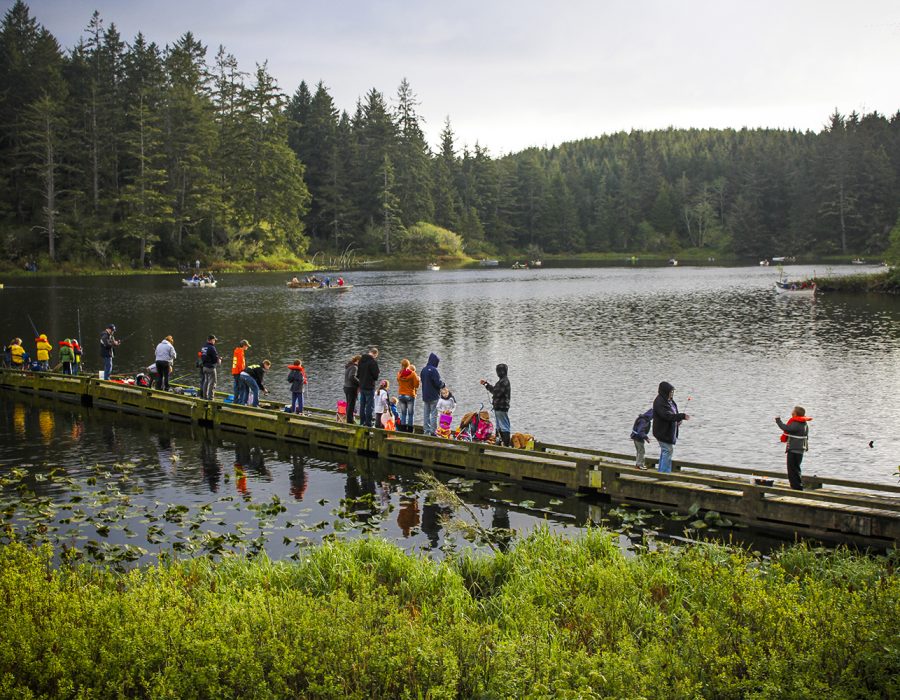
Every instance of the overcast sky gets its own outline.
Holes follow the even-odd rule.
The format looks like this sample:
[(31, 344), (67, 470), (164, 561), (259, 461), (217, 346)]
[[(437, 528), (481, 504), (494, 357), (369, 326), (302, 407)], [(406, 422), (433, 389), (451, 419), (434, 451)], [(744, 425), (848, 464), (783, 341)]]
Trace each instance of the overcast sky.
[[(77, 42), (95, 9), (129, 41), (139, 32), (163, 47), (189, 30), (207, 46), (210, 63), (220, 44), (237, 57), (242, 70), (250, 73), (265, 60), (284, 93), (292, 94), (303, 79), (312, 87), (322, 79), (339, 108), (353, 113), (357, 99), (374, 87), (392, 101), (402, 78), (407, 78), (419, 99), (427, 138), (434, 147), (446, 116), (450, 118), (459, 148), (479, 142), (495, 155), (625, 130), (676, 127), (769, 127), (819, 131), (834, 110), (892, 114), (900, 110), (900, 4), (894, 0), (766, 0), (740, 3), (727, 0), (618, 0), (413, 1), (201, 0), (30, 0), (31, 13), (68, 49)], [(5, 11), (13, 0), (0, 0)]]

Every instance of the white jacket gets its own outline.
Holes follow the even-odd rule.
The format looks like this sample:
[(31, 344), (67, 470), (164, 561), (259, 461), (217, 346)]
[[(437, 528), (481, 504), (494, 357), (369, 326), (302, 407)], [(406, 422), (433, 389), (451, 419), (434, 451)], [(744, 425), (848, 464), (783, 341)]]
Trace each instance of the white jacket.
[(155, 350), (155, 360), (158, 362), (166, 361), (172, 363), (176, 358), (176, 352), (172, 344), (167, 340), (162, 340), (157, 346)]

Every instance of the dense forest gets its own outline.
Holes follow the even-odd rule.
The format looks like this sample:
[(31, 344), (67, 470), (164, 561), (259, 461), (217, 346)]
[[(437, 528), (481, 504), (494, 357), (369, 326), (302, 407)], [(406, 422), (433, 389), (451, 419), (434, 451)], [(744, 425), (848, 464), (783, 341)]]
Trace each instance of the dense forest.
[(674, 252), (688, 248), (748, 257), (810, 253), (879, 253), (885, 249), (900, 206), (900, 114), (825, 114), (821, 133), (760, 129), (630, 131), (492, 158), (485, 145), (458, 145), (448, 117), (434, 149), (426, 142), (416, 94), (405, 78), (391, 99), (374, 88), (359, 99), (352, 113), (337, 108), (324, 82), (300, 84), (289, 98), (263, 63), (247, 74), (222, 46), (213, 55), (190, 31), (163, 49), (139, 33), (129, 44), (95, 12), (77, 45), (65, 51), (20, 0), (4, 16), (0, 30), (0, 259), (12, 263), (35, 259), (106, 265), (206, 259), (241, 260), (352, 249), (377, 254), (424, 255), (457, 249), (474, 256), (507, 252)]

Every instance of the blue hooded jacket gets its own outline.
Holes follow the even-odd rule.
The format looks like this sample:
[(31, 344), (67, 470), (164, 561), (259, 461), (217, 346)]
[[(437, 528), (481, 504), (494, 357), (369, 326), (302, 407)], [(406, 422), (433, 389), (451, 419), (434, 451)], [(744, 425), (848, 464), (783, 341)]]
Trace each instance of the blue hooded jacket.
[(444, 384), (438, 371), (439, 357), (434, 353), (430, 353), (427, 363), (425, 367), (420, 374), (423, 401), (428, 402), (437, 401), (440, 397), (440, 391)]

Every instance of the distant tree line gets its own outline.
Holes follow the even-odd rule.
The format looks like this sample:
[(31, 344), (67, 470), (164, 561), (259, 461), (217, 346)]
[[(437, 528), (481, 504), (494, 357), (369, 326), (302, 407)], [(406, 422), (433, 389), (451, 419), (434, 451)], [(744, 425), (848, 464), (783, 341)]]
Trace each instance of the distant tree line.
[(495, 157), (481, 144), (459, 148), (448, 117), (435, 151), (427, 143), (415, 93), (405, 78), (391, 101), (374, 88), (359, 100), (352, 114), (337, 108), (323, 81), (312, 89), (303, 81), (289, 99), (262, 63), (249, 76), (221, 46), (210, 61), (206, 47), (189, 32), (162, 49), (139, 33), (129, 44), (95, 12), (78, 44), (66, 52), (19, 0), (4, 16), (0, 33), (0, 255), (9, 260), (40, 256), (63, 261), (185, 260), (200, 255), (238, 260), (315, 250), (358, 250), (413, 254), (423, 250), (422, 238), (460, 242), (473, 256), (513, 250), (558, 253), (674, 251), (691, 247), (748, 256), (884, 251), (900, 208), (900, 115), (833, 113), (821, 133), (760, 129), (632, 131)]

